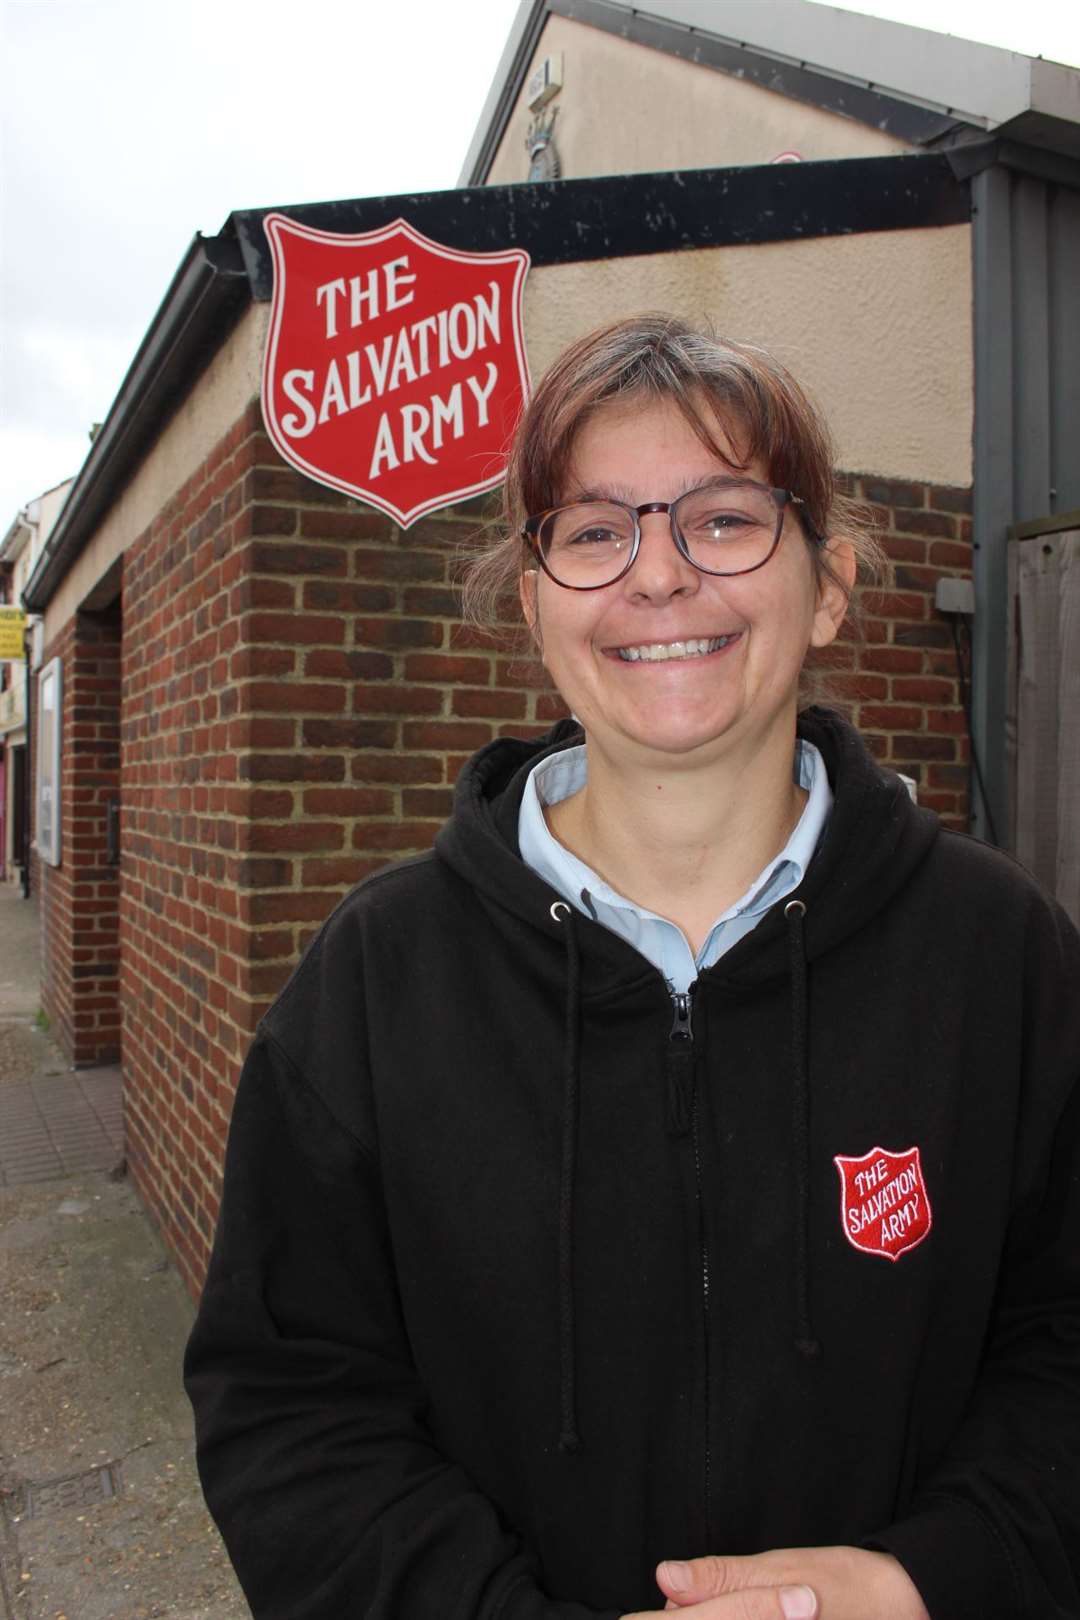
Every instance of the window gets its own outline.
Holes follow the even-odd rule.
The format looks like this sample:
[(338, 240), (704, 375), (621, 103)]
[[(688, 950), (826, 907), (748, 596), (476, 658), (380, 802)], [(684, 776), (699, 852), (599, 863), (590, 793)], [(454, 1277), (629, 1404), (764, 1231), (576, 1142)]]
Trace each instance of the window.
[(38, 747), (36, 845), (43, 860), (54, 866), (60, 865), (61, 857), (60, 796), (60, 767), (62, 696), (62, 667), (60, 658), (55, 658), (41, 670), (38, 679)]

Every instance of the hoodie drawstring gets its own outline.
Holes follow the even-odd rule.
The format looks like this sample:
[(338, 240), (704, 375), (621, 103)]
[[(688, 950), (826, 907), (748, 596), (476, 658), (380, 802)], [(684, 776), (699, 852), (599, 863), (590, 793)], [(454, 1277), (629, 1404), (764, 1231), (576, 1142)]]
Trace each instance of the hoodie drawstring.
[(580, 1450), (575, 1404), (575, 1363), (576, 1359), (573, 1278), (573, 1209), (577, 1148), (580, 1024), (580, 957), (573, 910), (566, 902), (555, 902), (549, 909), (554, 921), (565, 924), (566, 972), (563, 1089), (563, 1119), (559, 1203), (560, 1392), (561, 1417), (559, 1450), (567, 1454)]
[(788, 926), (789, 966), (791, 997), (793, 1079), (793, 1119), (792, 1126), (796, 1187), (794, 1262), (795, 1282), (795, 1348), (807, 1357), (819, 1354), (820, 1345), (813, 1333), (810, 1317), (808, 1247), (809, 1205), (809, 1111), (807, 977), (804, 928), (805, 904), (796, 898), (784, 906), (784, 915)]

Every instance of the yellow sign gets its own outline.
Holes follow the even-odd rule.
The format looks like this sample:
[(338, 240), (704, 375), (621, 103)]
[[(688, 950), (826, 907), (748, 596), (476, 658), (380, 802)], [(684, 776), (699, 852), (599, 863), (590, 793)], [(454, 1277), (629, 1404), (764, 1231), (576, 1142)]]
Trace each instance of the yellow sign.
[(0, 610), (0, 660), (23, 660), (25, 656), (24, 636), (27, 615), (22, 608), (2, 606)]

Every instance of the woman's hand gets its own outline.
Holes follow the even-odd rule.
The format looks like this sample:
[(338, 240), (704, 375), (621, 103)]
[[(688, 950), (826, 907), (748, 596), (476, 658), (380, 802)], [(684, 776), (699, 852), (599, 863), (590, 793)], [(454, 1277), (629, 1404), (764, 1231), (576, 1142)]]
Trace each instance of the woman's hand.
[(703, 1557), (687, 1563), (663, 1563), (657, 1570), (658, 1585), (668, 1600), (663, 1610), (624, 1616), (624, 1620), (647, 1620), (661, 1612), (684, 1611), (687, 1620), (931, 1620), (917, 1590), (903, 1568), (891, 1555), (850, 1547), (780, 1549), (749, 1557)]

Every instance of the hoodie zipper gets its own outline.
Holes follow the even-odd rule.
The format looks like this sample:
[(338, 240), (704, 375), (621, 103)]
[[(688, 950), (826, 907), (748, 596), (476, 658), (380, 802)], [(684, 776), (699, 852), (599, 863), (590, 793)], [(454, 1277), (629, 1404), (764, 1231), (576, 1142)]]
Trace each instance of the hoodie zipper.
[[(710, 1260), (704, 1214), (698, 1087), (692, 1085), (690, 1120), (698, 1224), (703, 1340), (704, 1450), (704, 1501), (707, 1545), (711, 1545), (711, 1416), (709, 1315), (711, 1283)], [(685, 992), (670, 991), (673, 1015), (669, 1036), (669, 1043), (673, 1051), (692, 1057), (694, 1037), (693, 1028), (693, 985)]]

